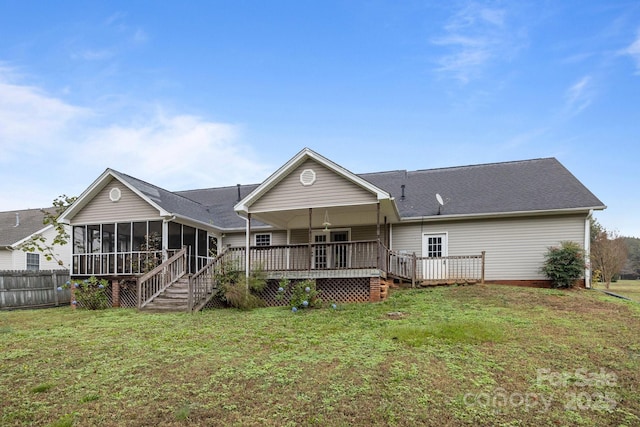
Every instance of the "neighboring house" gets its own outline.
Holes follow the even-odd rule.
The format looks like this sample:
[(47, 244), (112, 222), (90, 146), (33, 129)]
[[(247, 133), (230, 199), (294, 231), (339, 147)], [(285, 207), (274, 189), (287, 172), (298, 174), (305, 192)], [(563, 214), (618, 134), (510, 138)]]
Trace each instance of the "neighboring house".
[[(213, 285), (210, 274), (229, 260), (239, 263), (247, 273), (261, 267), (271, 280), (315, 278), (327, 300), (378, 300), (384, 298), (387, 281), (446, 283), (483, 280), (508, 284), (541, 285), (548, 283), (540, 271), (547, 248), (566, 240), (576, 241), (588, 250), (591, 213), (606, 206), (554, 158), (539, 159), (427, 170), (355, 174), (310, 149), (302, 150), (261, 184), (172, 192), (108, 168), (60, 218), (73, 227), (72, 277), (102, 276), (114, 282), (114, 302), (117, 306), (119, 283), (138, 277), (137, 306), (144, 307), (180, 280), (183, 273), (190, 278), (189, 310), (206, 301)], [(147, 275), (150, 260), (156, 263), (172, 258), (163, 267)], [(276, 287), (273, 282), (263, 295), (271, 303)], [(168, 265), (185, 264), (172, 273)], [(584, 282), (590, 282), (587, 270)]]
[[(47, 245), (51, 245), (56, 232), (53, 226), (43, 224), (44, 215), (40, 208), (14, 211), (0, 212), (0, 270), (29, 270), (33, 271), (44, 270), (69, 269), (71, 256), (70, 249), (60, 246), (54, 247), (54, 254), (57, 260), (47, 260), (44, 254), (37, 252), (26, 252), (21, 249), (21, 245), (34, 235), (40, 234), (46, 239)], [(62, 266), (57, 262), (61, 260)]]

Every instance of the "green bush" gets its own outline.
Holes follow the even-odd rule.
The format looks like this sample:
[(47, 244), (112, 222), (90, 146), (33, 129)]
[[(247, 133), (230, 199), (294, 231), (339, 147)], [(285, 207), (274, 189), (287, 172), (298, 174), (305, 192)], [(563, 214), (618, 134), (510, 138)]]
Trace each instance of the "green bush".
[[(82, 281), (67, 282), (64, 287), (73, 287), (74, 300), (71, 302), (75, 307), (93, 310), (105, 309), (110, 307), (110, 303), (107, 295), (109, 282), (105, 279), (98, 280), (95, 276), (91, 276), (90, 278)], [(61, 291), (63, 287), (59, 287), (58, 290)]]
[(553, 282), (554, 287), (559, 288), (568, 288), (574, 286), (575, 282), (583, 276), (586, 267), (584, 250), (576, 242), (566, 241), (562, 241), (560, 247), (550, 247), (545, 255), (545, 262), (540, 271)]
[(249, 277), (245, 277), (244, 272), (233, 262), (226, 262), (218, 273), (214, 277), (214, 281), (217, 285), (217, 294), (220, 299), (229, 306), (243, 310), (249, 310), (260, 307), (265, 305), (264, 301), (255, 294), (264, 290), (266, 283), (263, 270), (259, 267), (254, 268)]
[(312, 308), (321, 306), (322, 301), (319, 297), (320, 292), (316, 288), (316, 284), (315, 280), (292, 281), (290, 282), (284, 279), (280, 282), (277, 297), (280, 301), (285, 298), (285, 293), (289, 288), (291, 295), (289, 305), (292, 309), (296, 309)]

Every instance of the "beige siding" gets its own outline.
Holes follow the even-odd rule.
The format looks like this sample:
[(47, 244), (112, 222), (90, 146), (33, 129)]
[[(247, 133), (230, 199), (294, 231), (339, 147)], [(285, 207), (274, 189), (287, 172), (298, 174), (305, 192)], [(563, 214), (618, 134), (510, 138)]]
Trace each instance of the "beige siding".
[[(365, 241), (376, 240), (376, 226), (369, 226), (347, 227), (351, 232), (351, 241)], [(308, 243), (308, 229), (296, 229), (291, 231), (291, 244), (299, 244)], [(381, 236), (383, 232), (381, 225)]]
[[(255, 234), (269, 233), (272, 235), (271, 239), (272, 245), (285, 245), (287, 242), (287, 235), (286, 231), (277, 230), (279, 231), (259, 231), (251, 233), (251, 245), (254, 245), (255, 239)], [(238, 233), (226, 233), (223, 241), (223, 245), (226, 246), (228, 245), (232, 247), (244, 247), (246, 243), (245, 240), (245, 232), (240, 232)]]
[(404, 225), (394, 225), (393, 230), (393, 250), (405, 250), (421, 257), (422, 234), (447, 232), (448, 238), (448, 256), (479, 254), (482, 250), (486, 252), (486, 265), (485, 276), (486, 280), (529, 280), (544, 279), (539, 270), (548, 247), (556, 245), (565, 240), (574, 241), (584, 246), (584, 225), (585, 217), (581, 215), (568, 216), (474, 221), (464, 221), (445, 223), (432, 223)]
[[(86, 224), (125, 221), (147, 220), (159, 218), (159, 211), (153, 207), (116, 179), (112, 179), (72, 220), (72, 224)], [(113, 187), (119, 188), (121, 192), (121, 199), (116, 202), (112, 202), (109, 197), (109, 193)]]
[[(250, 212), (262, 212), (316, 207), (354, 205), (377, 202), (377, 196), (373, 194), (338, 175), (325, 167), (312, 160), (308, 160), (292, 172), (265, 194), (250, 207)], [(316, 181), (311, 186), (303, 186), (300, 181), (300, 173), (306, 169), (313, 169), (316, 174)]]

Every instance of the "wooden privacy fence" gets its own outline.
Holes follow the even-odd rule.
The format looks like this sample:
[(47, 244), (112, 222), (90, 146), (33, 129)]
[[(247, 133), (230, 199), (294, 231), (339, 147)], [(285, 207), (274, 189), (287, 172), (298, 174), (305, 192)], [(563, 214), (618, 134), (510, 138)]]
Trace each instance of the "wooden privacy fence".
[(58, 287), (62, 287), (70, 278), (68, 270), (43, 270), (41, 271), (0, 271), (0, 309), (32, 308), (65, 305), (70, 304), (70, 289), (57, 290)]

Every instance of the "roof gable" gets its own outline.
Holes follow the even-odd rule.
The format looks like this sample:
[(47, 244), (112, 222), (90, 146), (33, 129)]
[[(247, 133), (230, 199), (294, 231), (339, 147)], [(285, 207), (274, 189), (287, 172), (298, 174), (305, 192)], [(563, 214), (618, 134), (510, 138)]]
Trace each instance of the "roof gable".
[[(267, 205), (277, 199), (280, 192), (278, 190), (271, 192), (281, 183), (288, 187), (297, 180), (301, 186), (313, 187), (316, 183), (305, 184), (301, 181), (311, 182), (316, 178), (302, 177), (301, 173), (307, 170), (312, 170), (316, 173), (314, 169), (320, 167), (324, 176), (329, 177), (328, 172), (340, 178), (343, 189), (347, 188), (351, 190), (358, 188), (358, 195), (365, 198), (365, 194), (372, 194), (374, 199), (367, 202), (391, 199), (390, 194), (359, 176), (354, 174), (306, 147), (279, 169), (247, 196), (237, 203), (234, 209), (237, 213), (245, 214), (251, 210), (257, 205), (261, 210), (259, 202), (265, 196)], [(312, 191), (316, 196), (322, 191)]]

